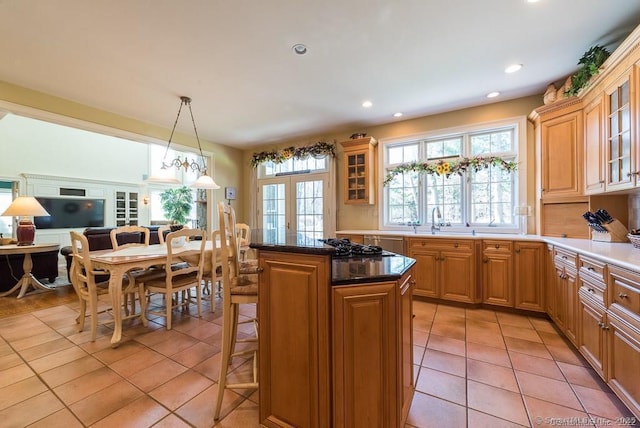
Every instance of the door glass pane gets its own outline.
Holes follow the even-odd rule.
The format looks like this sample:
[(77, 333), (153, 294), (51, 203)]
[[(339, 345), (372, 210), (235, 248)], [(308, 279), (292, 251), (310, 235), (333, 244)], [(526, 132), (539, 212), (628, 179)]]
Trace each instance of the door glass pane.
[(319, 239), (324, 237), (323, 218), (323, 180), (309, 181), (296, 183), (296, 226), (297, 232), (304, 235), (308, 238)]
[(285, 243), (286, 224), (285, 211), (285, 183), (271, 184), (262, 186), (263, 200), (263, 217), (262, 221), (263, 233), (263, 239), (268, 242)]

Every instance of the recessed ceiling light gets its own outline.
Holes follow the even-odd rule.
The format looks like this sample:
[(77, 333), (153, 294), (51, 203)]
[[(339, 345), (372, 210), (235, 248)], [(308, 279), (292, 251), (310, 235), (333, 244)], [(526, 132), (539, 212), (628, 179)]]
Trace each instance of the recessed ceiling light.
[(490, 93), (485, 96), (488, 98), (492, 98), (496, 97), (500, 95), (500, 92), (495, 91)]
[(295, 54), (300, 55), (305, 55), (307, 52), (308, 51), (306, 46), (303, 44), (295, 44), (292, 48)]
[(540, 0), (527, 0), (528, 3), (535, 3), (539, 1)]
[(506, 74), (507, 73), (513, 73), (518, 71), (524, 66), (521, 64), (511, 64), (504, 70)]
[(362, 103), (362, 107), (366, 108), (370, 108), (373, 105), (372, 102), (367, 100)]
[(404, 116), (403, 115), (403, 113), (401, 112), (397, 112), (393, 114), (393, 117), (397, 117), (396, 118)]

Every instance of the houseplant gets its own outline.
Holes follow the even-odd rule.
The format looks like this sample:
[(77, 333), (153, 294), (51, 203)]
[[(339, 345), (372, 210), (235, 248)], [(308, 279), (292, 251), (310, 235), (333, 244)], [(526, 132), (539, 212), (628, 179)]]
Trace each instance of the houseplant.
[(569, 97), (578, 95), (579, 91), (588, 85), (590, 79), (599, 73), (600, 68), (606, 59), (610, 56), (610, 52), (605, 48), (599, 45), (596, 45), (589, 49), (578, 62), (578, 65), (583, 65), (571, 78), (571, 86), (565, 90), (565, 96)]
[(166, 218), (170, 220), (171, 224), (176, 225), (184, 225), (192, 208), (193, 202), (193, 195), (192, 190), (185, 186), (182, 187), (167, 189), (160, 194), (162, 208)]

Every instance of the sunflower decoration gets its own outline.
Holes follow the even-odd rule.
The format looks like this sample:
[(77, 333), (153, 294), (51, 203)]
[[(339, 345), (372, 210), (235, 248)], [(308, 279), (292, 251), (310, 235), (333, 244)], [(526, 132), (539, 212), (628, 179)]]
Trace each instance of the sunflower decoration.
[(278, 164), (292, 158), (300, 159), (304, 159), (310, 156), (317, 158), (328, 156), (335, 157), (335, 143), (329, 143), (322, 141), (308, 146), (296, 147), (288, 147), (281, 150), (265, 151), (252, 154), (251, 166), (256, 167), (262, 163), (271, 162)]
[(383, 183), (384, 185), (388, 185), (394, 178), (397, 175), (409, 172), (416, 172), (428, 174), (435, 174), (448, 177), (453, 174), (462, 175), (469, 170), (476, 171), (493, 166), (509, 172), (517, 170), (517, 163), (512, 161), (507, 161), (499, 157), (492, 156), (490, 157), (460, 158), (455, 161), (445, 161), (441, 160), (436, 163), (432, 162), (428, 163), (413, 162), (400, 165), (389, 171)]

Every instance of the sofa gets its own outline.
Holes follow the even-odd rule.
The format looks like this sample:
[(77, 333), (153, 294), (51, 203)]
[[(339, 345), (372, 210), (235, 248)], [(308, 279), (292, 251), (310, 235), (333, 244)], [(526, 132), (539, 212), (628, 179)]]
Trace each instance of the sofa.
[[(0, 292), (8, 291), (17, 284), (24, 274), (23, 266), (24, 258), (24, 254), (12, 254), (0, 256)], [(31, 254), (33, 266), (31, 272), (36, 279), (40, 280), (47, 279), (51, 284), (55, 281), (58, 275), (58, 250), (48, 252), (36, 253)]]
[[(112, 249), (110, 231), (116, 228), (111, 227), (101, 228), (92, 227), (84, 229), (83, 233), (87, 239), (90, 252), (91, 251)], [(119, 245), (131, 243), (144, 243), (144, 238), (142, 233), (134, 232), (136, 233), (122, 233), (118, 234), (117, 238)], [(65, 246), (60, 249), (60, 253), (66, 258), (67, 276), (70, 282), (70, 273), (72, 258), (72, 250), (71, 246)], [(149, 244), (159, 244), (158, 230), (160, 226), (144, 226), (150, 230)]]

